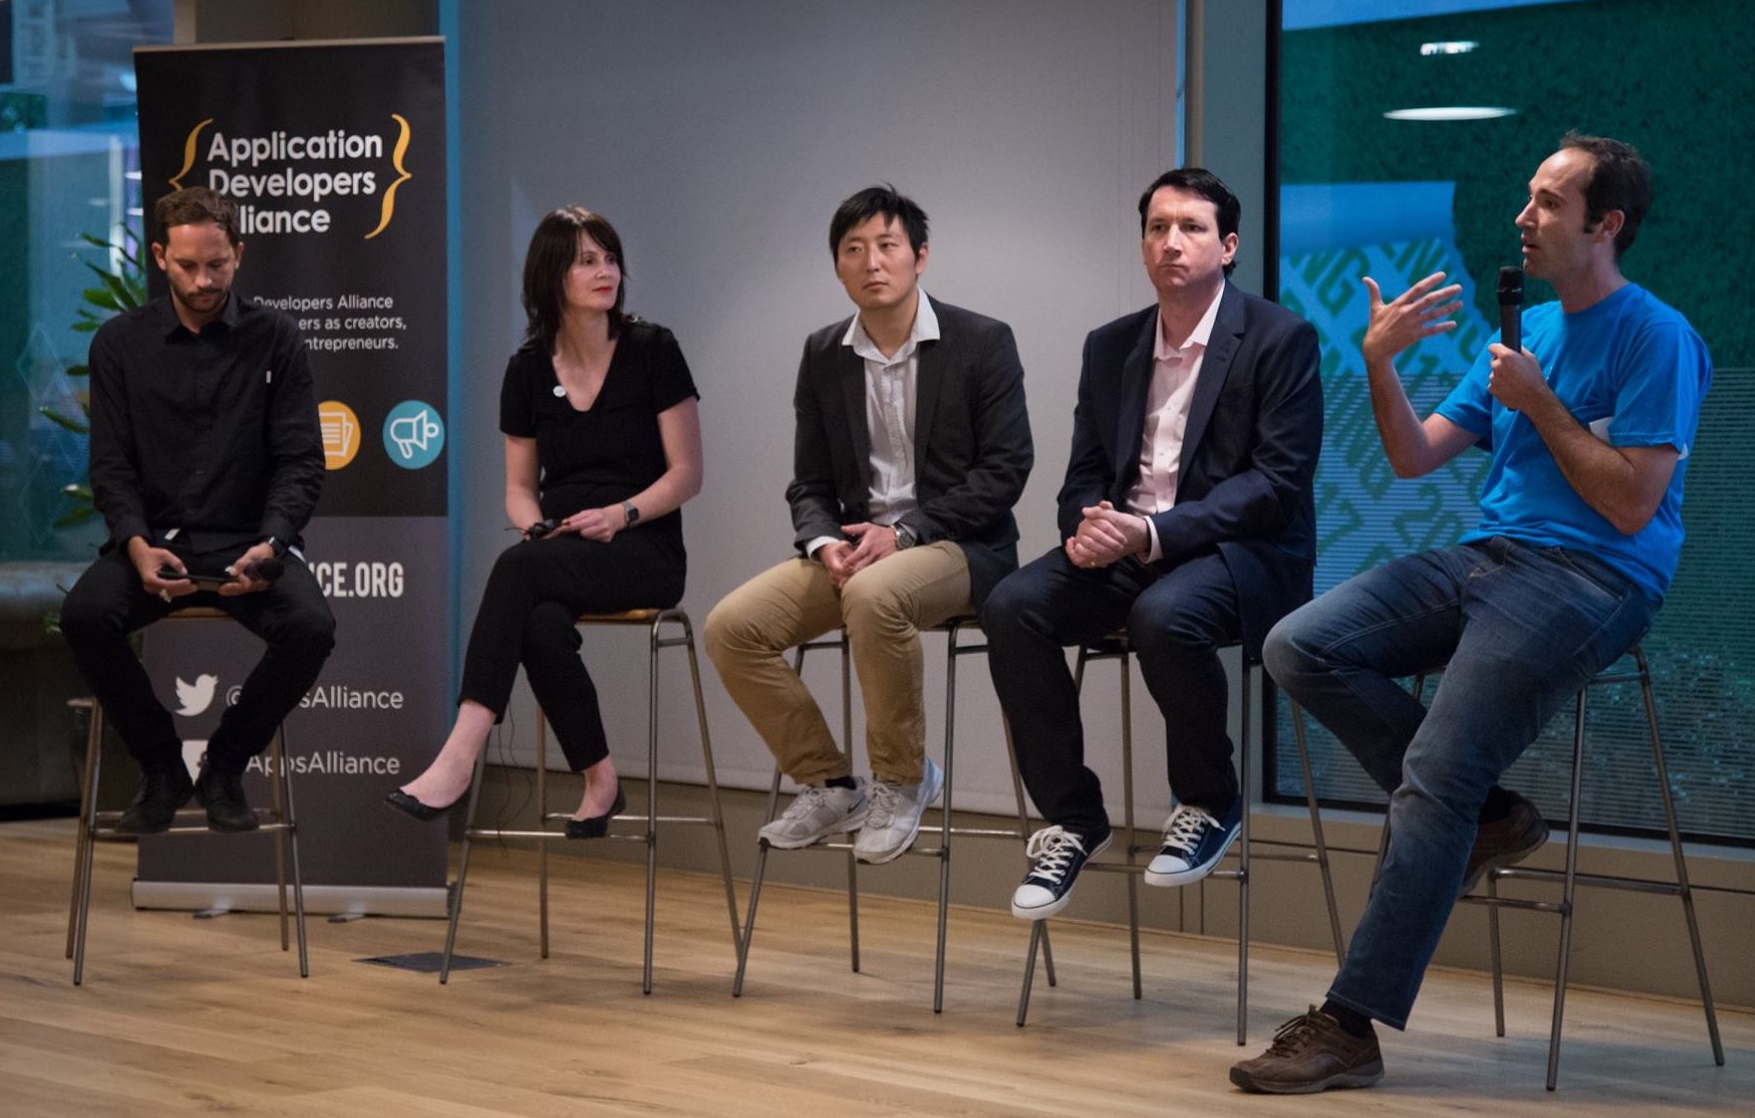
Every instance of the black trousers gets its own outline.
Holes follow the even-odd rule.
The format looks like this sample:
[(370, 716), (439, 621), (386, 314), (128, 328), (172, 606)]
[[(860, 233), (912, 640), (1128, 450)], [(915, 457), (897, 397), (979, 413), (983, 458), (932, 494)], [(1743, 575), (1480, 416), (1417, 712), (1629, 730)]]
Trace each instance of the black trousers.
[(1084, 738), (1077, 692), (1062, 648), (1094, 641), (1124, 626), (1148, 688), (1166, 720), (1168, 780), (1178, 801), (1222, 813), (1239, 795), (1227, 726), (1227, 680), (1216, 649), (1237, 640), (1240, 628), (1237, 592), (1227, 565), (1216, 551), (1192, 557), (1169, 569), (1130, 558), (1102, 570), (1078, 569), (1058, 547), (1003, 580), (984, 604), (982, 618), (994, 686), (1010, 726), (1015, 753), (1026, 790), (1049, 822), (1086, 836), (1106, 832), (1108, 825), (1099, 778), (1084, 763)]
[(519, 542), (500, 555), (490, 574), (469, 640), (459, 700), (477, 701), (503, 719), (519, 664), (523, 663), (533, 693), (552, 726), (572, 770), (581, 771), (609, 755), (596, 690), (579, 654), (582, 640), (574, 621), (582, 613), (673, 607), (682, 597), (687, 564), (681, 546), (663, 534), (636, 528), (619, 534), (606, 544), (573, 534)]
[[(245, 681), (236, 704), (227, 707), (208, 745), (207, 762), (215, 771), (241, 773), (251, 758), (266, 749), (276, 729), (313, 685), (334, 644), (334, 620), (320, 587), (304, 563), (289, 553), (282, 576), (264, 592), (228, 597), (204, 590), (166, 602), (143, 588), (137, 572), (121, 548), (103, 554), (80, 578), (64, 600), (60, 624), (80, 672), (133, 757), (149, 772), (162, 772), (183, 764), (181, 740), (169, 711), (155, 697), (148, 674), (130, 645), (130, 635), (180, 607), (203, 606), (221, 609), (266, 643), (266, 650)], [(244, 549), (233, 548), (221, 553), (178, 553), (192, 573), (217, 574)]]

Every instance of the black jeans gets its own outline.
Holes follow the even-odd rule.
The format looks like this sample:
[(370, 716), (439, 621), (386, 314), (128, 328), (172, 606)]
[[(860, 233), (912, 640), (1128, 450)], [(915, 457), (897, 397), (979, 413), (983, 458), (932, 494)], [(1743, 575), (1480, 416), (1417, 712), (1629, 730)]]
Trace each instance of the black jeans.
[(1238, 783), (1232, 764), (1233, 745), (1227, 733), (1227, 680), (1216, 649), (1237, 639), (1240, 629), (1237, 594), (1227, 565), (1217, 551), (1189, 558), (1167, 570), (1129, 558), (1101, 570), (1078, 569), (1058, 547), (1004, 579), (985, 602), (981, 617), (993, 683), (1011, 729), (1014, 749), (1025, 788), (1049, 822), (1089, 837), (1109, 828), (1099, 779), (1084, 762), (1084, 740), (1078, 698), (1062, 647), (1094, 641), (1124, 625), (1149, 690), (1166, 719), (1168, 780), (1179, 801), (1221, 813), (1238, 799)]
[(509, 701), (518, 665), (523, 664), (534, 695), (551, 725), (572, 770), (579, 771), (607, 757), (608, 747), (595, 687), (579, 655), (582, 641), (574, 620), (581, 614), (674, 606), (682, 597), (687, 561), (681, 547), (665, 535), (636, 528), (619, 534), (606, 544), (572, 534), (520, 542), (502, 553), (493, 567), (469, 638), (459, 699), (477, 702), (502, 718)]
[[(170, 714), (154, 695), (149, 676), (130, 646), (129, 636), (180, 607), (217, 607), (267, 643), (266, 651), (246, 680), (235, 704), (227, 707), (207, 747), (208, 764), (217, 772), (241, 773), (251, 758), (266, 749), (276, 729), (313, 685), (334, 645), (335, 620), (313, 575), (296, 555), (286, 555), (284, 574), (264, 592), (228, 597), (204, 590), (166, 602), (146, 591), (122, 548), (101, 555), (69, 592), (61, 610), (61, 626), (78, 668), (133, 757), (149, 772), (164, 772), (182, 764), (181, 741)], [(218, 573), (244, 549), (232, 548), (220, 553), (178, 553), (192, 573)]]

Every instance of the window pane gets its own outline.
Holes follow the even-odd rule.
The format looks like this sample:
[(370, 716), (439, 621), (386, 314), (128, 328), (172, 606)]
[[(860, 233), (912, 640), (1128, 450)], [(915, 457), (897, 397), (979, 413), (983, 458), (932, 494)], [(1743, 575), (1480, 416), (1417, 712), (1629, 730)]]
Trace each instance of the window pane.
[[(1498, 266), (1520, 263), (1514, 218), (1525, 200), (1527, 179), (1568, 128), (1609, 135), (1635, 143), (1655, 168), (1656, 203), (1622, 265), (1626, 275), (1682, 311), (1706, 339), (1716, 368), (1689, 468), (1684, 517), (1688, 538), (1669, 598), (1644, 646), (1653, 666), (1660, 723), (1684, 831), (1755, 843), (1755, 737), (1755, 587), (1746, 575), (1755, 549), (1755, 523), (1741, 511), (1755, 418), (1755, 321), (1746, 308), (1750, 269), (1742, 253), (1727, 250), (1739, 195), (1755, 170), (1747, 108), (1755, 87), (1742, 42), (1745, 6), (1728, 0), (1663, 5), (1661, 18), (1643, 0), (1526, 4), (1442, 0), (1347, 3), (1287, 0), (1283, 10), (1280, 166), (1282, 183), (1280, 299), (1316, 324), (1323, 341), (1327, 428), (1317, 483), (1319, 541), (1318, 593), (1395, 555), (1451, 543), (1478, 521), (1476, 503), (1488, 456), (1472, 451), (1428, 478), (1398, 481), (1391, 476), (1372, 420), (1358, 347), (1367, 316), (1360, 276), (1372, 274), (1389, 298), (1431, 271), (1444, 269), (1465, 288), (1459, 329), (1413, 349), (1398, 363), (1414, 404), (1423, 416), (1444, 396), (1498, 327), (1493, 280)], [(1663, 826), (1638, 688), (1624, 686), (1592, 690), (1583, 806), (1585, 821), (1602, 828), (1648, 830)], [(1506, 779), (1554, 817), (1564, 817), (1573, 718), (1558, 716)], [(1384, 798), (1336, 741), (1313, 725), (1313, 780), (1330, 803), (1378, 804)], [(1269, 794), (1290, 799), (1304, 794), (1285, 704), (1280, 706)], [(1468, 119), (1394, 119), (1391, 111), (1435, 109)], [(1553, 299), (1551, 288), (1531, 280), (1526, 303)]]
[(44, 408), (79, 425), (83, 420), (84, 378), (67, 374), (68, 366), (84, 366), (89, 335), (72, 329), (86, 290), (102, 283), (87, 265), (115, 271), (117, 255), (81, 241), (81, 233), (109, 241), (141, 232), (132, 48), (170, 41), (171, 0), (81, 0), (75, 4), (21, 0), (0, 6), (0, 20), (10, 21), (10, 72), (0, 78), (0, 199), (0, 361), (0, 560), (87, 558), (104, 535), (98, 519), (70, 528), (55, 525), (76, 507), (61, 491), (66, 484), (86, 482), (87, 439), (43, 414)]

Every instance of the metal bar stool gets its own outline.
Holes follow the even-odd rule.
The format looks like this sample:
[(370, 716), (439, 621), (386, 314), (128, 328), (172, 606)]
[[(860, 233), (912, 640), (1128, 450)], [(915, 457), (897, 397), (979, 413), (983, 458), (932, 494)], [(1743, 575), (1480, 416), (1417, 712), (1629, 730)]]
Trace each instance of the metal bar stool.
[[(1029, 832), (1021, 779), (1013, 757), (1011, 770), (1018, 811), (1018, 827), (1001, 829), (953, 826), (954, 739), (957, 660), (963, 656), (986, 652), (987, 643), (961, 643), (962, 632), (979, 629), (974, 616), (959, 616), (923, 631), (947, 634), (945, 670), (946, 704), (943, 770), (945, 775), (943, 796), (936, 808), (940, 813), (939, 845), (930, 848), (914, 847), (908, 853), (937, 858), (940, 862), (933, 1012), (942, 1012), (952, 837), (1027, 840)], [(795, 648), (794, 670), (801, 673), (805, 653), (810, 650), (839, 648), (841, 655), (841, 688), (843, 741), (849, 749), (852, 738), (850, 646), (844, 629), (839, 635), (801, 644)], [(765, 840), (758, 840), (757, 860), (732, 994), (740, 997), (770, 847)], [(805, 849), (846, 851), (850, 944), (850, 969), (856, 973), (860, 970), (857, 905), (857, 864), (851, 841), (820, 841)], [(782, 773), (776, 765), (768, 794), (765, 819), (771, 821), (775, 816)], [(1045, 943), (1045, 968), (1051, 986), (1055, 984), (1051, 947)], [(1007, 727), (1008, 757), (1012, 757)]]
[[(102, 759), (103, 709), (91, 696), (69, 699), (69, 707), (89, 710), (88, 729), (65, 957), (74, 960), (73, 985), (81, 985), (90, 900), (92, 863), (96, 841), (137, 842), (139, 836), (114, 830), (121, 811), (97, 811)], [(281, 949), (290, 950), (286, 854), (290, 846), (293, 905), (296, 921), (300, 977), (309, 977), (304, 904), (298, 854), (297, 834), (285, 745), (284, 725), (280, 726), (271, 741), (269, 759), (272, 805), (255, 809), (261, 825), (256, 833), (269, 832), (274, 838)], [(220, 608), (194, 606), (175, 610), (160, 621), (231, 620)], [(199, 815), (199, 809), (184, 809), (165, 834), (211, 834), (202, 816), (198, 822), (181, 822)]]
[[(1345, 953), (1335, 897), (1329, 855), (1315, 794), (1301, 710), (1292, 704), (1294, 730), (1314, 840), (1308, 845), (1251, 838), (1248, 801), (1251, 785), (1250, 729), (1252, 714), (1251, 672), (1261, 666), (1258, 658), (1242, 657), (1240, 691), (1239, 778), (1244, 801), (1239, 838), (1225, 857), (1237, 856), (1237, 869), (1213, 871), (1208, 877), (1235, 880), (1239, 886), (1237, 1044), (1246, 1043), (1249, 929), (1250, 859), (1312, 863), (1320, 869), (1334, 950), (1338, 963)], [(1138, 881), (1145, 868), (1136, 861), (1139, 853), (1157, 850), (1157, 843), (1139, 843), (1136, 831), (1131, 722), (1131, 648), (1123, 630), (1094, 645), (1080, 646), (1075, 669), (1075, 685), (1081, 692), (1087, 663), (1099, 660), (1119, 661), (1122, 726), (1122, 752), (1126, 841), (1124, 862), (1090, 862), (1084, 868), (1089, 870), (1126, 874), (1134, 1000), (1142, 999)], [(1026, 1022), (1038, 943), (1047, 933), (1047, 919), (1033, 922), (1016, 1022), (1021, 1028)], [(1255, 851), (1255, 845), (1280, 848)], [(1290, 853), (1294, 849), (1305, 849), (1308, 853)]]
[[(1723, 1066), (1725, 1059), (1660, 734), (1649, 665), (1640, 642), (1636, 642), (1622, 658), (1633, 657), (1634, 670), (1617, 670), (1614, 664), (1590, 680), (1576, 695), (1565, 861), (1563, 871), (1519, 866), (1494, 868), (1484, 876), (1485, 895), (1472, 893), (1460, 898), (1460, 902), (1488, 906), (1496, 1036), (1505, 1037), (1502, 964), (1499, 913), (1504, 908), (1551, 913), (1560, 917), (1560, 933), (1546, 1079), (1546, 1090), (1555, 1091), (1577, 885), (1676, 896), (1680, 899), (1689, 937), (1715, 1065)], [(1587, 697), (1591, 688), (1635, 682), (1639, 684), (1675, 872), (1675, 881), (1579, 873), (1577, 869), (1583, 751), (1587, 717)], [(1496, 883), (1501, 879), (1537, 881), (1561, 886), (1560, 902), (1546, 902), (1499, 896)], [(1373, 876), (1374, 886), (1391, 838), (1387, 814)], [(1425, 674), (1415, 677), (1411, 688), (1416, 698), (1422, 696)]]
[[(644, 833), (610, 834), (608, 839), (644, 843), (647, 851), (642, 992), (652, 993), (655, 902), (656, 850), (659, 823), (709, 826), (715, 831), (734, 947), (740, 942), (737, 908), (713, 757), (701, 688), (695, 640), (690, 619), (682, 609), (639, 609), (618, 613), (581, 615), (577, 625), (645, 626), (649, 634), (648, 782)], [(686, 647), (709, 796), (709, 816), (659, 816), (658, 811), (659, 651), (674, 647)], [(448, 983), (473, 842), (477, 839), (526, 839), (538, 841), (540, 957), (549, 957), (549, 925), (547, 840), (565, 839), (564, 830), (551, 830), (547, 824), (568, 819), (568, 812), (548, 812), (546, 797), (546, 721), (539, 713), (537, 728), (536, 798), (543, 828), (525, 831), (475, 827), (487, 752), (485, 747), (478, 757), (470, 789), (459, 873), (450, 900), (449, 921), (440, 971), (440, 984)], [(615, 822), (635, 821), (642, 817), (630, 814), (612, 817)], [(666, 626), (679, 628), (681, 636), (664, 636)]]

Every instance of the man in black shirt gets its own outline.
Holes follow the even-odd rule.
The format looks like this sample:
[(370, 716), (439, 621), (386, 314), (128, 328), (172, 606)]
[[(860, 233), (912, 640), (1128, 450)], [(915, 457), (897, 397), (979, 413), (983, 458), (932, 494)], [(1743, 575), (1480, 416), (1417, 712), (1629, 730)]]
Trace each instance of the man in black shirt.
[[(296, 550), (321, 488), (325, 467), (313, 384), (300, 331), (287, 315), (230, 293), (242, 250), (231, 201), (203, 187), (168, 194), (155, 206), (153, 256), (168, 281), (169, 293), (105, 322), (90, 348), (91, 410), (90, 475), (95, 500), (111, 538), (63, 603), (61, 625), (79, 668), (145, 776), (141, 789), (117, 827), (147, 834), (168, 829), (177, 810), (198, 793), (214, 830), (245, 831), (258, 825), (242, 791), (241, 774), (313, 683), (333, 645), (334, 621), (319, 587)], [(267, 649), (209, 742), (203, 772), (193, 783), (182, 760), (181, 739), (129, 643), (129, 635), (186, 604), (219, 607), (267, 643)], [(201, 589), (193, 578), (224, 578), (216, 589)]]

